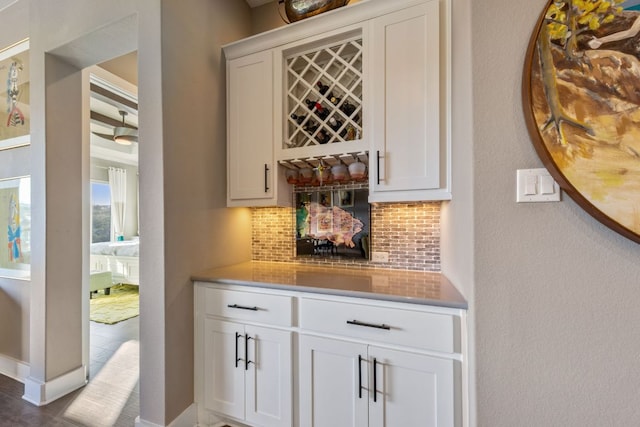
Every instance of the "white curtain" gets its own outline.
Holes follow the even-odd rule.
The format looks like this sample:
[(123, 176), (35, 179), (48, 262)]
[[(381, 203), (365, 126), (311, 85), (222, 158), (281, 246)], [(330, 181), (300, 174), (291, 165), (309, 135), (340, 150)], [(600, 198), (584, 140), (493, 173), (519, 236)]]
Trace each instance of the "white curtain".
[(112, 241), (116, 241), (120, 236), (124, 236), (125, 215), (126, 193), (126, 170), (109, 166), (108, 171), (111, 201), (111, 223)]

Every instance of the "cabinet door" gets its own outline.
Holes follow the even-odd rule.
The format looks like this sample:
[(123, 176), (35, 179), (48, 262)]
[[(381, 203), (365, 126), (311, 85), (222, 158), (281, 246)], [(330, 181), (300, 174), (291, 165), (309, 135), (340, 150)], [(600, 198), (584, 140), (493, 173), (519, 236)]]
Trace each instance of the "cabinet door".
[[(371, 201), (375, 201), (377, 192), (380, 201), (394, 201), (393, 197), (379, 193), (388, 192), (441, 189), (440, 89), (439, 10), (438, 1), (429, 1), (423, 4), (376, 18), (372, 22), (371, 70), (373, 149), (370, 157), (372, 194)], [(424, 194), (413, 195), (415, 200), (428, 199)]]
[(246, 410), (245, 419), (249, 423), (266, 427), (288, 427), (292, 425), (292, 355), (291, 332), (253, 326), (245, 326), (245, 332), (247, 337), (247, 346), (249, 363), (245, 372), (246, 390)]
[(299, 356), (300, 374), (300, 424), (309, 427), (329, 427), (368, 426), (367, 402), (368, 392), (366, 352), (368, 346), (345, 341), (322, 338), (313, 336), (301, 335)]
[[(376, 391), (375, 402), (372, 394), (369, 400), (369, 426), (374, 427), (415, 426), (428, 427), (451, 427), (455, 426), (454, 407), (454, 361), (450, 360), (369, 346), (369, 358), (372, 389), (375, 375)], [(374, 358), (376, 362), (374, 370)]]
[(228, 62), (228, 169), (229, 200), (271, 199), (274, 195), (274, 182), (275, 172), (273, 154), (273, 129), (274, 123), (273, 110), (273, 60), (271, 51), (265, 51), (239, 58)]
[(205, 319), (204, 330), (205, 337), (204, 358), (204, 403), (206, 408), (226, 415), (241, 419), (244, 417), (244, 361), (239, 361), (236, 367), (236, 359), (244, 356), (243, 326), (235, 323), (209, 319)]

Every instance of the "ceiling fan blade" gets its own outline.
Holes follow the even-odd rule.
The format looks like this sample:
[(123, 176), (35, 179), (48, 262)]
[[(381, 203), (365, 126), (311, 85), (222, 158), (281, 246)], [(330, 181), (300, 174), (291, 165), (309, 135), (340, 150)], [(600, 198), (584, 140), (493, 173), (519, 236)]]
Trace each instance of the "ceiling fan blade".
[(110, 141), (113, 141), (113, 135), (111, 134), (107, 134), (96, 132), (90, 132), (93, 134), (101, 138), (103, 138)]

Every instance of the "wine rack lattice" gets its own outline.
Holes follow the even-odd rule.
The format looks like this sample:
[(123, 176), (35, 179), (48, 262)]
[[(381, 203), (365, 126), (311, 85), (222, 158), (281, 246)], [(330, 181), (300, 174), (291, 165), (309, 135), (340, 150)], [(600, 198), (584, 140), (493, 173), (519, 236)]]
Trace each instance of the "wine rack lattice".
[(283, 149), (337, 143), (362, 139), (362, 38), (355, 38), (315, 50), (298, 54), (286, 58), (286, 120)]

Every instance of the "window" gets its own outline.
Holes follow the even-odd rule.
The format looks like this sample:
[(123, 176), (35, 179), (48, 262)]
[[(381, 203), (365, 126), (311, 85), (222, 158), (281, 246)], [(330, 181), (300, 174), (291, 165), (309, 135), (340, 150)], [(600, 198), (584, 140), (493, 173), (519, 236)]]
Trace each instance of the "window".
[(111, 240), (111, 210), (110, 189), (109, 184), (100, 182), (91, 182), (91, 243), (103, 242), (107, 242)]

